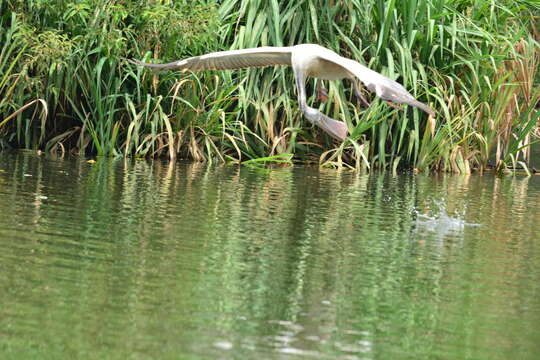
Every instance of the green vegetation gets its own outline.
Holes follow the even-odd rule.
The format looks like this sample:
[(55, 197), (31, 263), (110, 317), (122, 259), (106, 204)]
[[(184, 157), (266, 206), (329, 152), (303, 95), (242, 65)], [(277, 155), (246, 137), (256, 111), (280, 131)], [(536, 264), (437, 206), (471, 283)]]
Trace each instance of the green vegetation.
[[(432, 0), (427, 2), (383, 0), (234, 0), (210, 1), (133, 0), (0, 0), (0, 146), (114, 156), (189, 158), (199, 161), (281, 161), (294, 153), (294, 161), (309, 161), (337, 167), (436, 170), (467, 173), (474, 169), (483, 170), (491, 163), (499, 170), (526, 164), (528, 147), (537, 132), (540, 113), (536, 108), (540, 98), (538, 70), (540, 58), (538, 21), (540, 6), (533, 1)], [(351, 135), (344, 143), (337, 143), (303, 119), (297, 105), (290, 69), (280, 67), (239, 71), (186, 73), (174, 72), (155, 73), (129, 65), (125, 59), (134, 58), (163, 62), (212, 51), (271, 45), (278, 46), (312, 42), (321, 44), (356, 60), (402, 83), (414, 96), (436, 109), (438, 117), (431, 120), (415, 108), (399, 111), (374, 98), (367, 111), (358, 107), (348, 86), (329, 84), (330, 101), (319, 106), (324, 113), (347, 122)]]

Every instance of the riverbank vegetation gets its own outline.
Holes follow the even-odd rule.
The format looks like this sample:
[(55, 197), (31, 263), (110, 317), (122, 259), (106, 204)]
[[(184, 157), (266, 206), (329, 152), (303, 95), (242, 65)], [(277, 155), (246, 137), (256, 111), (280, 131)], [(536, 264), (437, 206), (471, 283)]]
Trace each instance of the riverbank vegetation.
[[(538, 136), (540, 8), (534, 1), (463, 1), (325, 0), (273, 1), (251, 0), (194, 1), (148, 0), (143, 1), (121, 0), (0, 0), (0, 149), (10, 147), (91, 155), (184, 158), (200, 161), (265, 162), (302, 161), (336, 167), (434, 170), (466, 173), (491, 167), (501, 170), (527, 165), (528, 147)], [(348, 84), (330, 83), (328, 102), (318, 105), (314, 97), (309, 100), (328, 115), (346, 122), (351, 136), (340, 144), (309, 124), (299, 112), (290, 68), (278, 67), (237, 71), (184, 73), (176, 72), (157, 73), (128, 64), (129, 57), (161, 63), (213, 51), (263, 46), (285, 46), (301, 43), (318, 43), (354, 59), (402, 83), (418, 100), (430, 104), (438, 114), (434, 120), (415, 109), (397, 110), (372, 97), (369, 109), (358, 107)], [(308, 94), (315, 86), (309, 82)]]

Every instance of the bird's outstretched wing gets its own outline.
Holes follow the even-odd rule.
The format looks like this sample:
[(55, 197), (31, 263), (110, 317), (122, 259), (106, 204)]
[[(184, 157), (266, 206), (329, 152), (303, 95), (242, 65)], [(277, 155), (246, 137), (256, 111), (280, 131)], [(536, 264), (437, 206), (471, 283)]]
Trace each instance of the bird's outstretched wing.
[(327, 61), (330, 61), (340, 66), (353, 76), (359, 79), (370, 91), (374, 91), (377, 95), (383, 99), (393, 103), (406, 104), (417, 107), (430, 115), (434, 117), (435, 113), (431, 107), (416, 100), (402, 85), (391, 79), (386, 77), (379, 73), (374, 71), (351, 59), (344, 58), (333, 52), (332, 51), (321, 53), (320, 57)]
[(193, 57), (165, 64), (156, 64), (146, 63), (136, 60), (128, 60), (135, 65), (150, 67), (155, 69), (164, 70), (176, 69), (181, 70), (185, 69), (190, 70), (230, 70), (254, 67), (261, 67), (279, 65), (291, 65), (291, 47), (261, 47), (239, 50), (221, 51)]

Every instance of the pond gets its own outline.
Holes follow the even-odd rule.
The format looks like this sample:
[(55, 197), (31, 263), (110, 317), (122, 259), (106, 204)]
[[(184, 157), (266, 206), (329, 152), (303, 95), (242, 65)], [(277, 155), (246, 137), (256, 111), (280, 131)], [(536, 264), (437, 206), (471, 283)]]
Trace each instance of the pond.
[(0, 351), (3, 359), (49, 359), (72, 358), (132, 359), (538, 359), (540, 345), (540, 177), (477, 175), (467, 176), (357, 173), (298, 166), (265, 170), (233, 166), (102, 159), (93, 164), (77, 158), (56, 159), (29, 153), (0, 153)]

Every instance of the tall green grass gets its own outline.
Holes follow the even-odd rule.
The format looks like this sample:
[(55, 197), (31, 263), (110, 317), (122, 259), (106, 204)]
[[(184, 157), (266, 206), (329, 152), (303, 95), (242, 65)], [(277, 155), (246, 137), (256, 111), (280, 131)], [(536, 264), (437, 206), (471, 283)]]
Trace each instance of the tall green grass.
[[(332, 167), (434, 170), (466, 173), (493, 167), (499, 171), (528, 165), (528, 145), (534, 141), (538, 123), (538, 31), (539, 6), (531, 1), (466, 1), (300, 0), (296, 1), (262, 0), (183, 1), (39, 0), (0, 0), (2, 52), (0, 56), (0, 145), (110, 156), (189, 158), (199, 161), (224, 161), (241, 162), (259, 159), (280, 159), (294, 153), (293, 161), (313, 162)], [(415, 97), (436, 109), (437, 117), (431, 120), (415, 108), (399, 112), (373, 97), (368, 110), (357, 106), (349, 83), (329, 83), (330, 100), (322, 105), (310, 99), (323, 112), (348, 124), (351, 137), (339, 144), (304, 120), (298, 108), (290, 69), (281, 67), (238, 71), (189, 73), (171, 72), (159, 74), (127, 64), (126, 58), (166, 61), (218, 50), (266, 46), (287, 46), (301, 43), (318, 43), (357, 60), (404, 85)], [(315, 83), (308, 83), (309, 92)]]

